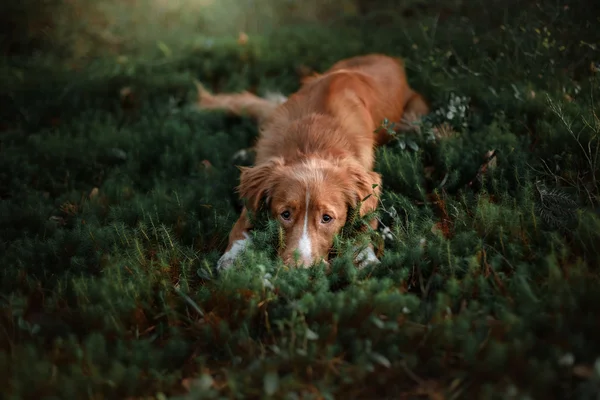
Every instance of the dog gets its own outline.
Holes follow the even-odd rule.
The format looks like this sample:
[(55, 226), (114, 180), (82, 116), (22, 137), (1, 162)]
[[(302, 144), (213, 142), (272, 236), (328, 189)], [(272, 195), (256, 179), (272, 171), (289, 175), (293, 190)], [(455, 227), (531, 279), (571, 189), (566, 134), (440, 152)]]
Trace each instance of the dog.
[[(288, 98), (262, 98), (248, 92), (212, 94), (198, 82), (198, 108), (205, 110), (224, 110), (237, 116), (245, 115), (258, 120), (260, 134), (255, 146), (256, 157), (254, 167), (241, 167), (240, 183), (237, 188), (239, 196), (247, 202), (230, 233), (228, 246), (216, 265), (218, 270), (230, 267), (249, 243), (252, 226), (248, 213), (257, 211), (262, 204), (266, 204), (272, 216), (278, 219), (284, 231), (284, 246), (278, 253), (285, 263), (307, 268), (321, 261), (327, 263), (335, 235), (339, 233), (346, 222), (349, 210), (360, 205), (360, 216), (376, 210), (381, 190), (382, 176), (374, 170), (375, 148), (389, 142), (392, 136), (380, 126), (385, 119), (396, 122), (412, 122), (429, 113), (429, 107), (424, 97), (412, 89), (407, 81), (403, 60), (380, 54), (369, 54), (340, 60), (324, 73), (311, 75), (303, 80), (300, 89)], [(379, 263), (371, 245), (358, 253), (355, 259), (359, 267)], [(376, 218), (368, 224), (375, 230), (379, 226)]]

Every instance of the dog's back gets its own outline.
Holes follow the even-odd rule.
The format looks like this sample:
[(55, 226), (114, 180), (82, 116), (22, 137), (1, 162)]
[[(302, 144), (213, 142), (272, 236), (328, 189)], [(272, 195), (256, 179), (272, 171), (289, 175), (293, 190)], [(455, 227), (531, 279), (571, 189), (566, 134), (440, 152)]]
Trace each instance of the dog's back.
[[(257, 145), (257, 162), (282, 153), (292, 153), (300, 144), (310, 149), (351, 153), (367, 167), (371, 167), (373, 160), (373, 146), (387, 142), (389, 136), (384, 132), (374, 132), (385, 118), (391, 121), (400, 121), (407, 107), (416, 95), (407, 83), (404, 67), (401, 60), (383, 55), (372, 54), (341, 61), (324, 73), (305, 80), (301, 88), (289, 98), (287, 102), (280, 106), (263, 125), (262, 134)], [(329, 119), (337, 129), (334, 133), (325, 126), (325, 118)]]

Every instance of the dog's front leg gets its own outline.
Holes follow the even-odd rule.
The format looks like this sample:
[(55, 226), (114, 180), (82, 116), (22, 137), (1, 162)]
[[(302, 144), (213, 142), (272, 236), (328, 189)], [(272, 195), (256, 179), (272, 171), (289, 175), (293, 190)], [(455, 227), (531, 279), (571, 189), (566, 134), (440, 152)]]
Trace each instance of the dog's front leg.
[[(372, 265), (380, 264), (380, 260), (377, 257), (374, 251), (372, 244), (370, 244), (358, 252), (354, 259), (355, 263), (356, 263), (358, 268), (361, 269), (366, 267)], [(353, 249), (356, 253), (362, 246), (354, 246)]]
[(245, 208), (244, 208), (240, 216), (229, 234), (229, 243), (225, 252), (217, 262), (217, 270), (223, 270), (229, 268), (237, 258), (248, 246), (252, 242), (249, 233), (251, 226), (250, 222), (248, 219), (247, 212)]
[[(380, 261), (377, 257), (374, 251), (373, 245), (371, 244), (361, 249), (361, 246), (357, 245), (353, 246), (353, 251), (358, 252), (355, 257), (354, 260), (360, 270), (361, 269), (366, 267), (372, 265), (380, 264)], [(369, 224), (371, 228), (376, 231), (379, 225), (377, 218), (373, 218)]]

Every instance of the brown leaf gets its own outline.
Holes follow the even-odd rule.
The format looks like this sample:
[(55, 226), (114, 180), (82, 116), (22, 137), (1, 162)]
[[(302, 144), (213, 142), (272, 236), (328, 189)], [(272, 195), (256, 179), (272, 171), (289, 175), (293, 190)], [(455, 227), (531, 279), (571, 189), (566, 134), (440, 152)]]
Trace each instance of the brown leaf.
[(451, 235), (450, 228), (449, 224), (447, 220), (443, 220), (439, 222), (438, 222), (432, 227), (431, 232), (435, 234), (440, 234), (446, 238), (449, 238)]

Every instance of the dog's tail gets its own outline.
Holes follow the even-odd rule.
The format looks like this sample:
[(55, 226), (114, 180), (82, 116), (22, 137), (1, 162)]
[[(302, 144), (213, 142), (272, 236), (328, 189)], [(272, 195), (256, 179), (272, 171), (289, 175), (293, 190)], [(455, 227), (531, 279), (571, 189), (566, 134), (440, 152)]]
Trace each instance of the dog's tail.
[(430, 113), (430, 106), (422, 95), (414, 91), (410, 91), (412, 92), (409, 96), (404, 109), (404, 113), (407, 119), (414, 120), (418, 119)]
[(278, 106), (288, 99), (280, 93), (269, 93), (263, 98), (257, 96), (249, 92), (214, 94), (210, 93), (200, 82), (195, 81), (198, 95), (197, 106), (199, 109), (210, 110), (221, 110), (236, 116), (248, 116), (255, 119), (260, 123), (268, 118)]
[(423, 117), (430, 113), (430, 106), (423, 96), (416, 91), (410, 90), (407, 94), (405, 102), (403, 114), (401, 120), (395, 129), (397, 132), (404, 131), (415, 131), (420, 132), (419, 123)]

